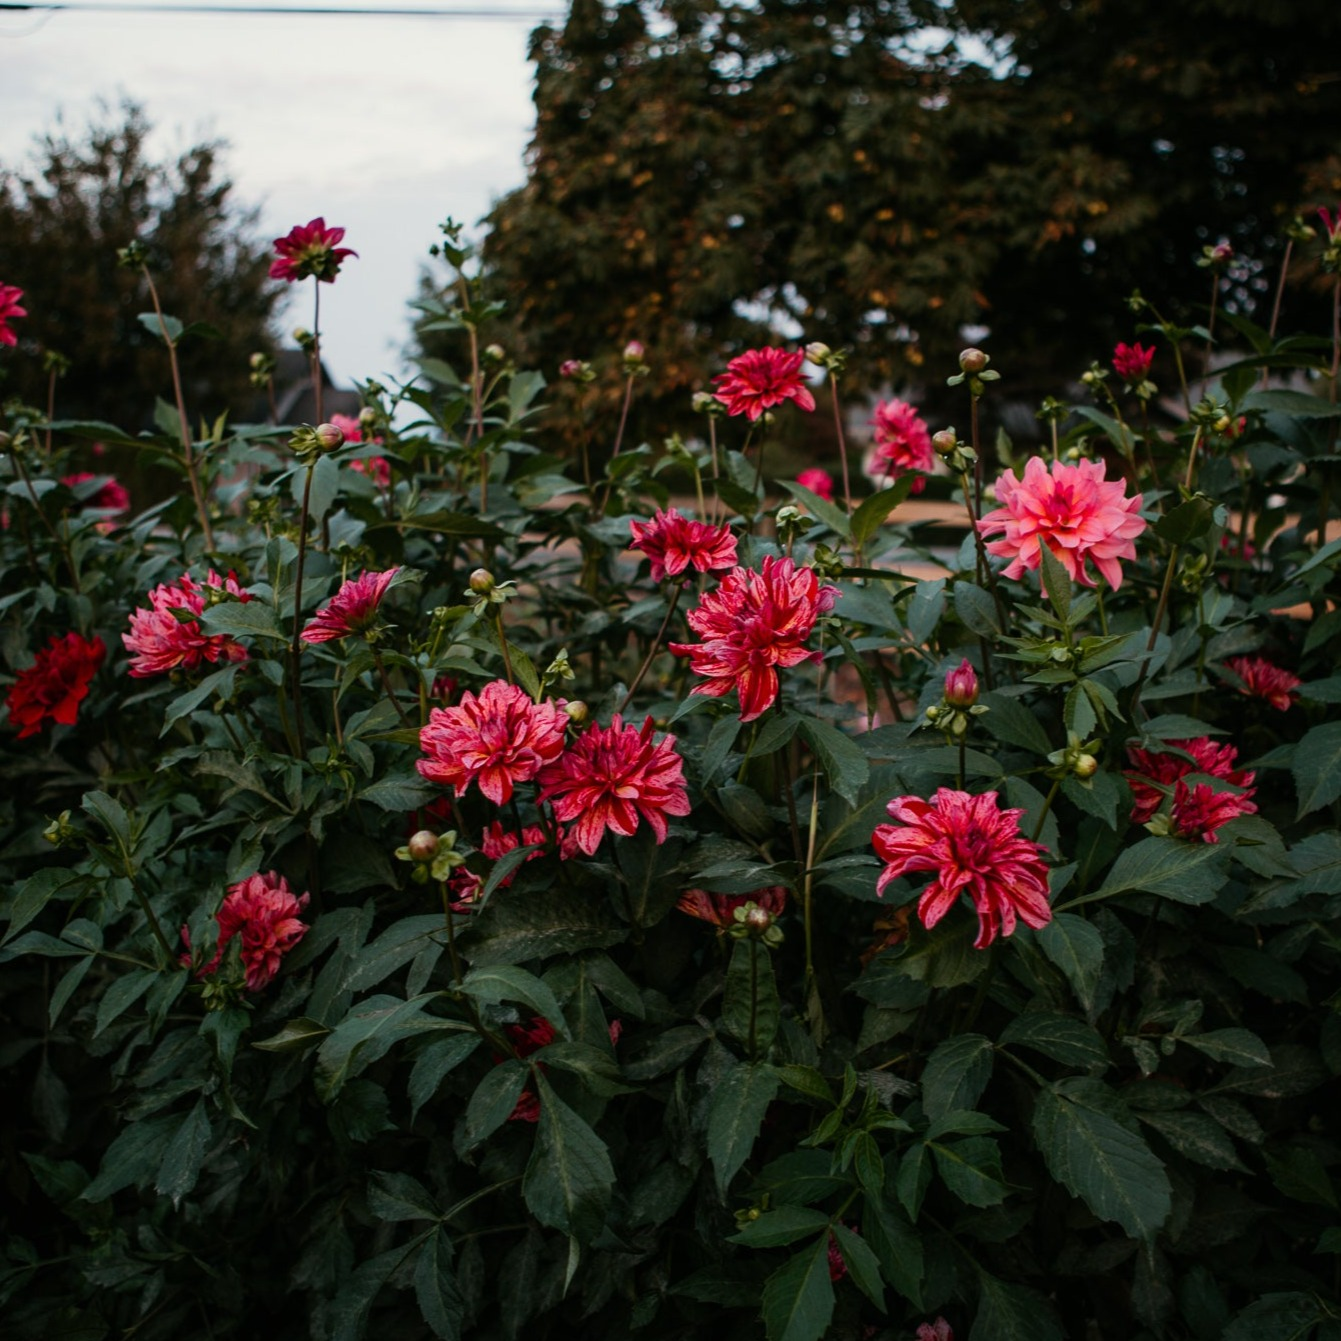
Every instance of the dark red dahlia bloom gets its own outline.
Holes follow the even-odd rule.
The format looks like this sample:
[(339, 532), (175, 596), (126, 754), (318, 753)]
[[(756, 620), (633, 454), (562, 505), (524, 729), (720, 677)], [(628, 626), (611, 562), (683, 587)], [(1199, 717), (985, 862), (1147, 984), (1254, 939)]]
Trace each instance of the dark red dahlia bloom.
[(1208, 737), (1165, 742), (1169, 752), (1156, 752), (1128, 745), (1128, 758), (1133, 768), (1123, 772), (1133, 792), (1132, 824), (1144, 824), (1154, 817), (1178, 780), (1192, 774), (1203, 774), (1224, 780), (1239, 788), (1244, 788), (1243, 797), (1252, 797), (1255, 773), (1236, 769), (1237, 751), (1232, 745), (1218, 743)]
[(995, 791), (976, 795), (940, 787), (930, 802), (914, 796), (895, 797), (888, 804), (888, 813), (902, 825), (877, 825), (872, 840), (877, 854), (887, 864), (877, 883), (878, 894), (897, 876), (920, 871), (933, 872), (935, 877), (920, 897), (917, 913), (928, 930), (942, 919), (963, 892), (969, 895), (977, 910), (980, 925), (974, 948), (985, 948), (999, 934), (1011, 935), (1018, 918), (1036, 929), (1048, 924), (1052, 915), (1048, 900), (1049, 878), (1042, 845), (1024, 837), (1019, 828), (1020, 809), (1001, 809)]
[(1243, 656), (1227, 659), (1224, 666), (1239, 679), (1238, 692), (1247, 696), (1263, 698), (1272, 708), (1285, 711), (1291, 707), (1301, 682), (1299, 678), (1262, 657)]
[(79, 705), (87, 695), (91, 681), (105, 658), (106, 648), (100, 637), (86, 639), (73, 631), (63, 636), (52, 636), (47, 647), (37, 653), (33, 665), (20, 672), (6, 697), (10, 723), (19, 728), (19, 740), (37, 734), (46, 717), (59, 724), (71, 725), (76, 721)]
[(812, 568), (798, 568), (790, 558), (764, 558), (761, 573), (737, 567), (723, 579), (716, 591), (707, 593), (687, 618), (690, 628), (704, 640), (699, 644), (670, 644), (673, 654), (689, 657), (692, 669), (708, 681), (693, 688), (693, 693), (720, 697), (737, 688), (744, 722), (754, 720), (776, 701), (780, 689), (776, 667), (791, 667), (820, 656), (804, 647), (820, 615), (832, 609), (838, 590), (821, 584)]
[(806, 356), (802, 351), (789, 352), (775, 347), (747, 351), (730, 361), (726, 371), (716, 377), (716, 397), (725, 407), (730, 416), (745, 414), (752, 421), (757, 421), (766, 411), (790, 399), (802, 410), (813, 411), (816, 404), (800, 373)]
[[(218, 939), (214, 957), (197, 972), (200, 977), (212, 976), (217, 971), (229, 943), (235, 936), (240, 938), (240, 952), (247, 990), (255, 992), (262, 990), (278, 973), (283, 956), (304, 937), (309, 927), (298, 918), (310, 899), (308, 892), (295, 898), (285, 879), (276, 872), (257, 873), (230, 887), (216, 918), (218, 929)], [(189, 940), (184, 927), (181, 935), (189, 947)], [(189, 965), (189, 952), (182, 961)]]
[(676, 576), (691, 568), (698, 573), (729, 570), (737, 561), (736, 541), (728, 526), (717, 526), (684, 517), (673, 507), (664, 512), (659, 511), (648, 521), (630, 520), (631, 547), (644, 553), (650, 561), (652, 579), (657, 582)]
[(617, 713), (607, 729), (593, 723), (557, 760), (540, 771), (541, 801), (549, 800), (559, 821), (573, 824), (569, 834), (583, 853), (594, 855), (606, 831), (631, 837), (642, 818), (652, 827), (658, 843), (664, 842), (668, 832), (667, 816), (687, 816), (691, 809), (683, 778), (683, 762), (676, 750), (674, 735), (654, 743), (652, 717), (647, 718), (641, 731), (625, 724)]
[(1147, 348), (1137, 343), (1129, 345), (1119, 341), (1113, 352), (1112, 365), (1118, 376), (1126, 383), (1134, 386), (1145, 380), (1152, 366), (1155, 350), (1153, 346)]
[(359, 255), (350, 249), (336, 246), (345, 236), (345, 229), (336, 227), (327, 228), (323, 217), (317, 217), (305, 225), (295, 225), (285, 237), (275, 239), (274, 244), (278, 259), (271, 263), (269, 277), (292, 282), (312, 276), (322, 282), (333, 283), (345, 258)]
[(1216, 791), (1210, 784), (1199, 782), (1190, 787), (1184, 778), (1175, 781), (1170, 817), (1170, 834), (1191, 840), (1214, 844), (1219, 841), (1215, 831), (1232, 820), (1256, 812), (1257, 808), (1249, 798), (1255, 792)]
[[(126, 489), (114, 477), (104, 477), (104, 482), (97, 492), (84, 501), (84, 506), (94, 509), (105, 510), (121, 514), (130, 509), (130, 497)], [(97, 478), (93, 472), (79, 472), (62, 478), (61, 483), (71, 488)]]

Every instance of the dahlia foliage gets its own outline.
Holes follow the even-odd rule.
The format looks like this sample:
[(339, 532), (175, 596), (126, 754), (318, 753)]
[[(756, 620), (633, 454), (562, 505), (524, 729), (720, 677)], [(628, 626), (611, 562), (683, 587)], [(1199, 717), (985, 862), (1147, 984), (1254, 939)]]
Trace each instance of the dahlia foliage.
[[(433, 252), (450, 268), (424, 312), (456, 350), (395, 391), (369, 381), (329, 424), (239, 424), (193, 400), (173, 361), (211, 315), (152, 316), (174, 405), (126, 429), (53, 411), (0, 405), (0, 1010), (6, 1022), (6, 1197), (0, 1199), (0, 1329), (6, 1337), (349, 1341), (371, 1338), (799, 1341), (1336, 1340), (1336, 1078), (1341, 1075), (1341, 540), (1339, 348), (1332, 328), (1285, 334), (1293, 304), (1337, 296), (1341, 232), (1328, 211), (1311, 239), (1299, 224), (1277, 332), (1235, 308), (1170, 326), (1147, 304), (1132, 324), (1143, 343), (1079, 352), (1042, 405), (1025, 404), (1000, 332), (896, 401), (858, 394), (860, 359), (817, 341), (744, 351), (693, 398), (702, 433), (632, 442), (630, 404), (679, 365), (632, 329), (603, 349), (549, 351), (563, 385), (517, 366), (460, 229), (449, 220)], [(353, 254), (321, 217), (275, 241), (274, 281), (332, 283)], [(0, 284), (0, 363), (42, 357), (20, 323), (49, 296)], [(151, 498), (110, 466), (130, 451), (175, 481)], [(319, 302), (299, 347), (320, 367)], [(1209, 247), (1218, 297), (1232, 275)]]

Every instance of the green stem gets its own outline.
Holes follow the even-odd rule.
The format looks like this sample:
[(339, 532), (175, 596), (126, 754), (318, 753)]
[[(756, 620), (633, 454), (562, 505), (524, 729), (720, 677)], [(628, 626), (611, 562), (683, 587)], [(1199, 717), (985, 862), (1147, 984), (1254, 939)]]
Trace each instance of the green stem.
[(628, 707), (655, 657), (675, 611), (683, 586), (677, 582), (661, 625), (638, 671), (628, 689), (617, 711), (621, 716)]
[(311, 490), (315, 462), (306, 466), (306, 475), (300, 511), (298, 545), (295, 569), (294, 614), (290, 653), (291, 693), (294, 716), (294, 744), (299, 758), (305, 758), (304, 731), (301, 697), (300, 667), (301, 663), (302, 596)]
[(1032, 841), (1038, 842), (1054, 800), (1060, 788), (1062, 779), (1059, 777), (1054, 780), (1051, 788), (1045, 799), (1044, 805), (1040, 813), (1032, 835)]
[(370, 644), (375, 664), (385, 693), (392, 703), (403, 727), (412, 729), (412, 724), (404, 710), (391, 684), (380, 649), (374, 644)]

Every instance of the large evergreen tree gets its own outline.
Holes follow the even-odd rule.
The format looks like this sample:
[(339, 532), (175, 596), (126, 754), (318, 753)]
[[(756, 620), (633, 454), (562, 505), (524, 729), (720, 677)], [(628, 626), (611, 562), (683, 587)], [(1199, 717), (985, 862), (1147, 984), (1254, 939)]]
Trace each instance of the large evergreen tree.
[[(1170, 317), (1194, 317), (1210, 297), (1209, 277), (1193, 265), (1203, 246), (1224, 237), (1251, 254), (1228, 298), (1248, 303), (1269, 284), (1284, 241), (1281, 226), (1296, 210), (1341, 191), (1334, 132), (1341, 112), (1341, 8), (1329, 0), (1280, 2), (1119, 0), (762, 0), (748, 7), (679, 0), (661, 5), (575, 0), (565, 26), (535, 33), (537, 119), (525, 185), (495, 207), (484, 259), (510, 306), (522, 357), (609, 356), (630, 336), (649, 344), (666, 387), (700, 387), (742, 341), (759, 339), (767, 314), (790, 316), (808, 338), (858, 346), (853, 371), (870, 385), (913, 378), (929, 360), (937, 384), (969, 327), (988, 327), (986, 342), (1023, 392), (1037, 373), (1080, 369), (1134, 329), (1121, 301), (1136, 286), (1171, 302)], [(670, 406), (648, 406), (668, 427)]]
[(0, 169), (0, 280), (23, 288), (28, 314), (21, 325), (20, 357), (7, 359), (5, 393), (44, 407), (48, 381), (40, 354), (50, 349), (68, 358), (71, 367), (59, 384), (56, 409), (59, 416), (98, 418), (135, 430), (152, 422), (156, 397), (173, 395), (162, 344), (136, 318), (152, 308), (141, 273), (118, 266), (117, 251), (136, 238), (144, 244), (165, 311), (187, 323), (202, 322), (214, 328), (215, 338), (187, 338), (180, 347), (187, 402), (194, 412), (211, 415), (228, 406), (240, 413), (255, 398), (248, 385), (248, 355), (272, 344), (267, 324), (280, 292), (267, 281), (269, 247), (254, 237), (255, 213), (237, 207), (230, 180), (220, 174), (220, 144), (201, 142), (167, 163), (155, 161), (148, 151), (149, 124), (141, 108), (128, 104), (108, 113), (80, 139), (56, 132), (40, 139), (31, 165)]

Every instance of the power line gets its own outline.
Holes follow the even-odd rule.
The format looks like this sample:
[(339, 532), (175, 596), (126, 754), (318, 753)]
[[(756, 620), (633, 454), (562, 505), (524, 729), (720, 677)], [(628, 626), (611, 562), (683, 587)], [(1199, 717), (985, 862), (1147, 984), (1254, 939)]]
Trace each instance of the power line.
[(128, 13), (223, 14), (290, 16), (297, 15), (383, 17), (435, 17), (524, 21), (537, 22), (562, 18), (562, 11), (499, 8), (479, 9), (459, 7), (415, 7), (317, 6), (262, 4), (228, 4), (156, 2), (152, 0), (117, 0), (104, 4), (65, 3), (61, 0), (49, 3), (18, 3), (13, 0), (0, 0), (0, 12), (53, 14), (58, 12), (77, 13), (124, 12)]

